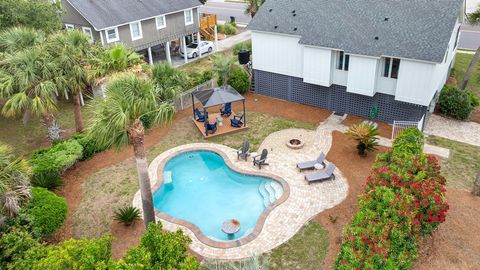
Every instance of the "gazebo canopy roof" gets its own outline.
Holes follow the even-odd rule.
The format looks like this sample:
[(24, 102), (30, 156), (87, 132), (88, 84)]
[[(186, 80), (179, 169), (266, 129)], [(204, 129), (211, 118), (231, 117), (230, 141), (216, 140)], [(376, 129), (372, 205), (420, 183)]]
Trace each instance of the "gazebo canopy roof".
[(200, 91), (196, 91), (191, 94), (202, 104), (204, 108), (214, 107), (213, 106), (229, 103), (244, 100), (246, 99), (241, 95), (233, 88), (230, 86), (224, 87), (226, 88), (220, 87)]

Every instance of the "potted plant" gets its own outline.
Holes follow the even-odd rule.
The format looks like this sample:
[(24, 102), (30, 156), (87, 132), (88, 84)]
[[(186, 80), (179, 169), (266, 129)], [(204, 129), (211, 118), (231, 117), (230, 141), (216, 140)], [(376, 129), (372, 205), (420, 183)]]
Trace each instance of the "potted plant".
[(358, 142), (357, 143), (357, 148), (359, 156), (366, 156), (368, 151), (372, 151), (375, 150), (378, 143), (378, 128), (373, 125), (367, 124), (362, 123), (357, 125), (350, 126), (346, 133), (346, 135)]

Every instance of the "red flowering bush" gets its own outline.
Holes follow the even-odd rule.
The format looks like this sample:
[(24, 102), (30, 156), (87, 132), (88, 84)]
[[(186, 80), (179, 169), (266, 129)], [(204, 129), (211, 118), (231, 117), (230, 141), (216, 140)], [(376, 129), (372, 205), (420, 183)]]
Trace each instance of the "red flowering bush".
[(444, 221), (448, 205), (445, 200), (445, 178), (440, 175), (440, 167), (436, 158), (426, 155), (421, 152), (423, 145), (423, 135), (418, 131), (407, 130), (396, 139), (390, 151), (384, 154), (378, 155), (371, 174), (367, 180), (365, 192), (359, 199), (359, 212), (352, 218), (352, 222), (344, 228), (342, 247), (336, 263), (336, 269), (409, 269), (411, 264), (417, 257), (418, 242), (420, 237), (431, 233)]

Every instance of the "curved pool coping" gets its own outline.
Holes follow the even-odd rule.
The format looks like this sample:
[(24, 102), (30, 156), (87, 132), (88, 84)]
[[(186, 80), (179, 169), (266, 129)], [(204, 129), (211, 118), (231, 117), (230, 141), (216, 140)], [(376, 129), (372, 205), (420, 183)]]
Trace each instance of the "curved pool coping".
[(290, 194), (290, 188), (288, 183), (280, 177), (273, 174), (260, 171), (254, 172), (235, 167), (235, 166), (228, 156), (221, 150), (211, 147), (206, 147), (197, 146), (188, 148), (172, 153), (162, 160), (157, 167), (157, 180), (155, 184), (152, 188), (152, 194), (160, 188), (163, 183), (163, 171), (165, 166), (170, 160), (179, 155), (190, 152), (199, 151), (208, 151), (213, 152), (221, 156), (228, 167), (235, 172), (246, 175), (270, 178), (282, 184), (283, 192), (282, 196), (273, 203), (265, 208), (259, 217), (253, 231), (247, 235), (232, 241), (216, 241), (204, 235), (196, 225), (188, 221), (178, 218), (173, 217), (163, 212), (159, 211), (155, 208), (156, 217), (185, 227), (192, 231), (199, 241), (212, 247), (224, 249), (242, 246), (254, 240), (261, 232), (265, 222), (271, 211), (287, 200)]

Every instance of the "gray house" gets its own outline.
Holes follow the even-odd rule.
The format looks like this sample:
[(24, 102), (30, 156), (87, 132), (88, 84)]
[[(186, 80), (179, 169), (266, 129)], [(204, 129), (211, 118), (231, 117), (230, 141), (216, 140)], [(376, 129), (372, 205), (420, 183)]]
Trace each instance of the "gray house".
[(147, 57), (151, 64), (155, 58), (165, 59), (171, 63), (171, 54), (177, 52), (181, 46), (186, 46), (189, 41), (200, 38), (199, 27), (199, 8), (202, 4), (197, 0), (63, 0), (64, 9), (63, 22), (66, 29), (78, 29), (87, 34), (93, 42), (99, 42), (106, 46), (121, 42), (141, 53)]
[(378, 119), (385, 122), (404, 121), (418, 122), (419, 126), (423, 124), (434, 107), (440, 92), (448, 77), (456, 52), (460, 26), (463, 20), (464, 0), (411, 0), (407, 1), (387, 0), (267, 0), (248, 26), (252, 33), (252, 64), (254, 71), (254, 79), (255, 91), (261, 94), (328, 109), (341, 113), (347, 113), (367, 117), (374, 111), (378, 111)]

